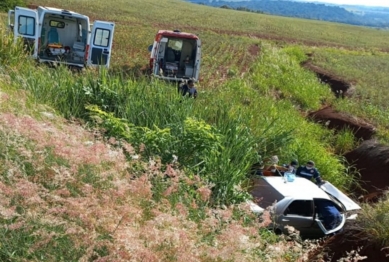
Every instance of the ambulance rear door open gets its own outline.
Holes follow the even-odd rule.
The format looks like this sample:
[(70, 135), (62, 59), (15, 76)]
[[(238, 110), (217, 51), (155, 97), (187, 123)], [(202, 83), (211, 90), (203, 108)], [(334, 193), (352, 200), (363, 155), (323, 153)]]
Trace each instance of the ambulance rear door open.
[(32, 53), (34, 58), (38, 57), (37, 56), (38, 50), (38, 41), (39, 43), (38, 34), (38, 26), (39, 24), (37, 11), (27, 8), (19, 7), (15, 7), (15, 11), (11, 10), (8, 14), (8, 19), (9, 27), (14, 29), (13, 30), (15, 43), (18, 38), (22, 38), (24, 42), (25, 47)]
[(100, 21), (95, 21), (92, 28), (87, 59), (87, 65), (92, 66), (102, 66), (109, 67), (111, 57), (113, 40), (114, 28), (114, 23), (110, 22)]

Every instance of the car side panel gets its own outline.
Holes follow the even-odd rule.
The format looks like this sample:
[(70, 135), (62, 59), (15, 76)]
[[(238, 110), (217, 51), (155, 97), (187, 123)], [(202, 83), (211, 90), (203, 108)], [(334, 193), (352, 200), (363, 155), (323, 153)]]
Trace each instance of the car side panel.
[[(304, 237), (309, 237), (322, 236), (323, 232), (315, 221), (314, 216), (315, 215), (314, 210), (313, 201), (309, 201), (305, 200), (304, 201), (298, 200), (291, 198), (285, 198), (277, 204), (276, 211), (277, 215), (275, 221), (277, 225), (283, 232), (287, 234), (289, 230), (284, 226), (291, 226), (300, 232), (300, 235)], [(290, 206), (301, 201), (304, 205), (300, 211), (303, 214), (288, 214)], [(307, 209), (307, 205), (310, 206), (308, 211)], [(308, 212), (303, 212), (306, 210)]]

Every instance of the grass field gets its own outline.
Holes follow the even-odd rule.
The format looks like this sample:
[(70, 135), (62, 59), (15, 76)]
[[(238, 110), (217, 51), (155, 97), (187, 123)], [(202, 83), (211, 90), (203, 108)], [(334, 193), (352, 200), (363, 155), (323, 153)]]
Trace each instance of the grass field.
[[(178, 29), (198, 34), (202, 40), (203, 46), (203, 54), (201, 78), (201, 90), (217, 87), (222, 82), (231, 77), (240, 77), (247, 71), (257, 58), (260, 51), (252, 51), (263, 42), (269, 42), (281, 48), (293, 45), (298, 45), (308, 52), (313, 52), (315, 63), (332, 73), (356, 84), (357, 92), (355, 98), (345, 102), (341, 101), (337, 103), (336, 107), (371, 121), (379, 127), (381, 137), (387, 141), (388, 115), (388, 77), (389, 35), (387, 31), (363, 27), (309, 20), (273, 16), (215, 8), (191, 4), (180, 1), (166, 0), (155, 3), (144, 1), (116, 1), (106, 8), (103, 1), (62, 1), (60, 7), (56, 2), (45, 0), (38, 3), (42, 5), (55, 6), (88, 14), (92, 19), (108, 20), (116, 22), (116, 28), (112, 64), (114, 68), (128, 73), (139, 74), (138, 70), (147, 65), (148, 55), (147, 47), (151, 44), (156, 31), (160, 29)], [(377, 88), (383, 92), (376, 92)]]
[[(105, 259), (159, 261), (226, 261), (305, 261), (304, 247), (291, 248), (286, 242), (263, 228), (266, 218), (259, 224), (239, 203), (246, 199), (248, 175), (253, 164), (277, 153), (283, 163), (295, 158), (302, 162), (313, 158), (325, 178), (347, 191), (352, 181), (343, 158), (336, 152), (343, 152), (356, 144), (350, 132), (336, 133), (304, 119), (307, 112), (330, 105), (368, 120), (378, 127), (378, 138), (389, 144), (388, 88), (389, 35), (387, 31), (317, 21), (278, 17), (195, 5), (176, 0), (121, 0), (110, 2), (86, 0), (43, 0), (31, 3), (67, 9), (88, 15), (91, 19), (114, 21), (116, 25), (110, 72), (89, 70), (76, 74), (64, 68), (53, 69), (37, 66), (26, 58), (3, 33), (0, 45), (1, 128), (0, 157), (0, 185), (5, 195), (0, 221), (6, 226), (0, 228), (0, 240), (11, 239), (6, 245), (0, 244), (0, 260), (17, 259), (71, 261)], [(201, 80), (198, 84), (199, 96), (196, 100), (183, 100), (177, 96), (175, 87), (143, 76), (143, 69), (148, 63), (148, 47), (159, 29), (178, 29), (198, 34), (202, 41), (202, 57)], [(354, 84), (356, 89), (355, 97), (342, 100), (336, 99), (327, 85), (319, 82), (315, 74), (301, 67), (301, 63), (308, 59), (307, 52), (314, 64)], [(73, 122), (67, 126), (56, 113)], [(81, 126), (93, 131), (89, 134)], [(271, 252), (273, 245), (279, 252)], [(40, 196), (31, 199), (23, 196)], [(177, 164), (172, 156), (178, 156)], [(381, 240), (384, 233), (376, 237)]]

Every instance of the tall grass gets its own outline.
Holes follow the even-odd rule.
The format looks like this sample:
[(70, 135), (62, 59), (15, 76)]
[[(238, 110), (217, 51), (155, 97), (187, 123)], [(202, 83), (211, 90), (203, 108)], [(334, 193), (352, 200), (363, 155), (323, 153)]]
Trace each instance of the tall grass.
[[(196, 258), (207, 260), (233, 259), (244, 262), (240, 255), (228, 256), (232, 247), (247, 253), (253, 259), (272, 260), (266, 248), (257, 241), (259, 231), (265, 242), (275, 237), (255, 227), (247, 229), (234, 224), (240, 235), (228, 227), (233, 221), (229, 205), (240, 202), (248, 197), (245, 188), (251, 166), (276, 153), (285, 164), (293, 158), (302, 163), (308, 160), (314, 160), (323, 178), (345, 189), (350, 181), (345, 169), (343, 159), (333, 153), (334, 144), (344, 148), (349, 143), (341, 143), (347, 136), (339, 136), (339, 140), (334, 140), (332, 132), (305, 119), (305, 114), (326, 104), (335, 103), (328, 86), (321, 84), (313, 73), (300, 68), (300, 63), (305, 59), (304, 48), (288, 46), (282, 41), (273, 45), (258, 39), (258, 29), (266, 30), (267, 36), (288, 36), (308, 43), (313, 37), (316, 44), (324, 33), (323, 44), (342, 45), (361, 48), (384, 49), (385, 37), (379, 32), (347, 26), (341, 28), (320, 22), (312, 22), (313, 27), (302, 27), (303, 21), (282, 18), (276, 22), (274, 17), (264, 15), (244, 14), (198, 6), (190, 6), (180, 1), (167, 1), (155, 2), (134, 0), (130, 6), (125, 0), (114, 3), (128, 8), (108, 8), (100, 1), (87, 1), (77, 2), (78, 11), (100, 19), (113, 20), (117, 22), (113, 60), (117, 67), (111, 72), (89, 69), (76, 74), (64, 67), (52, 68), (40, 66), (27, 59), (20, 46), (14, 47), (10, 38), (2, 38), (0, 53), (2, 83), (33, 97), (26, 106), (37, 115), (48, 112), (40, 103), (50, 106), (68, 119), (76, 118), (87, 127), (98, 128), (110, 143), (105, 147), (96, 142), (88, 152), (92, 137), (79, 137), (74, 141), (66, 134), (79, 135), (80, 129), (65, 129), (64, 134), (50, 139), (50, 135), (42, 135), (30, 120), (14, 121), (16, 130), (40, 145), (36, 148), (23, 140), (28, 150), (22, 152), (6, 143), (1, 144), (1, 183), (15, 183), (14, 178), (24, 179), (40, 188), (27, 187), (35, 194), (55, 193), (57, 197), (41, 203), (39, 198), (33, 200), (32, 205), (22, 202), (23, 187), (2, 187), (13, 193), (14, 201), (7, 206), (13, 216), (4, 220), (1, 232), (3, 239), (13, 238), (3, 255), (5, 260), (13, 259), (13, 254), (20, 258), (64, 260), (93, 259), (107, 256), (111, 259), (133, 255), (137, 259), (156, 260), (161, 257), (167, 259), (188, 260), (190, 250), (195, 250), (206, 243), (206, 247)], [(199, 96), (196, 100), (183, 98), (177, 94), (175, 87), (163, 82), (133, 76), (127, 72), (147, 61), (147, 47), (160, 26), (182, 28), (198, 32), (204, 41), (204, 65), (201, 72), (211, 81), (199, 84)], [(11, 209), (17, 205), (46, 215), (41, 221), (25, 216), (17, 216)], [(32, 242), (39, 242), (41, 236), (49, 244), (46, 250), (26, 253)], [(68, 0), (59, 4), (48, 0), (40, 3), (72, 10), (76, 1)], [(44, 223), (54, 216), (59, 224), (67, 223), (69, 232), (60, 227), (49, 227)], [(181, 236), (160, 230), (170, 226), (183, 229)], [(244, 212), (236, 217), (254, 224), (253, 217)], [(295, 259), (295, 254), (284, 251), (278, 259)], [(239, 241), (247, 236), (253, 241), (242, 249)], [(60, 251), (55, 255), (55, 239), (63, 244)], [(247, 51), (251, 47), (257, 47), (261, 51), (253, 56)], [(225, 211), (210, 211), (209, 206), (223, 206)], [(326, 26), (336, 33), (329, 34), (320, 30)], [(139, 252), (132, 253), (131, 246), (136, 242)], [(78, 245), (70, 248), (68, 236)], [(130, 246), (125, 233), (134, 237)], [(376, 106), (371, 106), (371, 112), (381, 112)], [(143, 230), (133, 232), (132, 224)], [(360, 39), (360, 32), (365, 32), (368, 37)], [(236, 28), (219, 29), (231, 24)], [(36, 238), (30, 239), (32, 233), (38, 234)], [(378, 41), (365, 41), (369, 37)], [(85, 251), (85, 242), (90, 248)]]
[(336, 134), (334, 144), (334, 149), (336, 154), (342, 155), (354, 149), (358, 143), (358, 142), (353, 133), (352, 131), (346, 128), (342, 130), (341, 130)]
[(358, 225), (362, 230), (363, 232), (367, 233), (367, 238), (371, 241), (378, 244), (383, 247), (387, 248), (389, 243), (389, 230), (388, 226), (389, 218), (389, 202), (388, 193), (386, 193), (382, 199), (373, 205), (369, 204), (363, 205), (362, 211), (358, 218)]
[[(82, 118), (89, 122), (90, 114), (86, 107), (92, 105), (97, 106), (98, 110), (92, 110), (94, 114), (102, 118), (107, 135), (121, 137), (139, 148), (145, 144), (144, 154), (148, 157), (158, 155), (164, 163), (170, 163), (177, 155), (179, 163), (193, 172), (201, 175), (210, 183), (214, 184), (213, 193), (213, 202), (218, 204), (238, 202), (246, 197), (245, 191), (241, 186), (245, 181), (252, 165), (265, 159), (272, 154), (278, 154), (286, 164), (293, 158), (303, 162), (313, 158), (321, 168), (326, 178), (341, 187), (348, 179), (342, 173), (342, 163), (338, 158), (327, 151), (332, 141), (328, 139), (327, 131), (316, 125), (306, 122), (296, 109), (317, 108), (330, 96), (328, 88), (320, 84), (312, 74), (299, 68), (299, 63), (304, 57), (301, 50), (297, 48), (282, 51), (263, 44), (261, 57), (256, 65), (251, 68), (251, 76), (247, 79), (234, 79), (219, 88), (202, 94), (197, 100), (182, 98), (173, 86), (159, 81), (125, 78), (120, 74), (111, 73), (104, 70), (89, 70), (76, 74), (64, 67), (52, 68), (39, 67), (35, 70), (31, 70), (32, 64), (26, 63), (8, 71), (14, 84), (32, 93), (38, 100), (55, 108), (67, 118)], [(311, 138), (309, 142), (304, 141), (307, 135)]]
[[(232, 259), (241, 261), (264, 260), (281, 260), (288, 256), (300, 257), (303, 252), (295, 249), (291, 251), (282, 238), (277, 237), (261, 227), (256, 218), (244, 205), (236, 205), (222, 209), (209, 209), (211, 186), (198, 176), (190, 172), (186, 174), (173, 164), (163, 165), (158, 159), (126, 158), (125, 154), (137, 154), (129, 144), (123, 144), (123, 149), (115, 146), (117, 141), (112, 140), (108, 143), (104, 143), (79, 126), (49, 118), (39, 121), (27, 116), (40, 109), (24, 106), (19, 107), (16, 114), (8, 112), (6, 107), (1, 108), (0, 119), (0, 241), (0, 260), (5, 261), (90, 261), (94, 260), (123, 261), (133, 259), (138, 261), (183, 260), (212, 261)], [(279, 252), (274, 253), (268, 250), (268, 245), (279, 245)], [(18, 98), (19, 103), (30, 102)]]
[[(250, 52), (251, 48), (256, 46), (266, 39), (275, 45), (288, 48), (297, 44), (303, 46), (306, 51), (312, 53), (313, 62), (327, 69), (331, 72), (348, 80), (359, 83), (356, 87), (357, 91), (356, 99), (352, 101), (348, 99), (342, 102), (338, 101), (337, 108), (366, 119), (378, 126), (378, 135), (384, 142), (389, 141), (387, 131), (387, 112), (385, 104), (385, 96), (377, 96), (375, 89), (385, 90), (387, 86), (385, 66), (387, 53), (387, 35), (385, 31), (363, 27), (318, 21), (263, 15), (189, 4), (181, 1), (163, 1), (159, 5), (146, 1), (132, 1), (130, 6), (126, 0), (116, 2), (112, 7), (106, 10), (104, 1), (84, 1), (76, 5), (74, 0), (63, 1), (59, 4), (51, 0), (45, 0), (35, 4), (51, 6), (72, 10), (89, 15), (92, 20), (97, 19), (115, 21), (116, 25), (112, 63), (113, 70), (125, 74), (138, 75), (147, 64), (148, 58), (147, 46), (151, 44), (158, 29), (178, 29), (198, 34), (202, 40), (203, 55), (200, 86), (203, 89), (212, 89), (234, 76), (242, 76), (254, 62), (259, 52)], [(297, 103), (301, 103), (300, 94), (302, 89), (310, 90), (309, 85), (299, 88), (292, 99), (296, 99)], [(274, 80), (276, 85), (287, 85), (291, 81), (295, 81), (292, 75), (281, 83)], [(280, 65), (281, 70), (286, 70), (287, 66)]]

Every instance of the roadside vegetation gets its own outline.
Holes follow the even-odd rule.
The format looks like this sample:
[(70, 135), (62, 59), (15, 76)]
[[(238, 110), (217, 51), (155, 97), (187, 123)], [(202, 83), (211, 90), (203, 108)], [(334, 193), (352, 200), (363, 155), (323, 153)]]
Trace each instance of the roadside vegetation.
[(13, 8), (15, 6), (26, 6), (26, 1), (24, 0), (2, 0), (0, 3), (0, 11), (3, 12), (8, 12), (8, 10)]
[(387, 226), (389, 220), (388, 216), (389, 208), (389, 202), (388, 193), (382, 197), (382, 199), (375, 205), (370, 205), (366, 204), (363, 209), (360, 215), (361, 215), (360, 221), (358, 226), (359, 226), (362, 232), (368, 232), (367, 236), (365, 236), (368, 240), (379, 244), (379, 246), (386, 247), (389, 245), (389, 232)]
[[(9, 59), (11, 51), (19, 59), (9, 60), (1, 75), (0, 154), (1, 174), (0, 181), (1, 195), (0, 260), (5, 261), (161, 261), (226, 261), (230, 260), (249, 261), (293, 261), (305, 259), (310, 243), (297, 247), (283, 237), (275, 235), (265, 227), (270, 221), (267, 215), (258, 220), (243, 201), (247, 196), (244, 185), (248, 164), (257, 160), (253, 150), (255, 143), (248, 133), (249, 129), (241, 125), (244, 121), (231, 118), (228, 113), (220, 116), (196, 107), (193, 100), (182, 100), (171, 92), (171, 86), (158, 82), (126, 80), (100, 72), (89, 71), (77, 77), (66, 68), (53, 69), (35, 66), (19, 49), (10, 45), (1, 52), (1, 58)], [(282, 133), (263, 137), (262, 145), (276, 146), (278, 142), (266, 143), (265, 138), (279, 138), (281, 143), (287, 135)], [(119, 99), (120, 94), (124, 101), (113, 108), (111, 98)], [(156, 105), (167, 110), (163, 116)], [(212, 125), (201, 119), (201, 112)], [(178, 155), (178, 163), (174, 159), (172, 153)], [(178, 110), (177, 114), (170, 114), (174, 110)]]
[[(292, 261), (305, 260), (308, 247), (295, 245), (263, 228), (269, 222), (267, 216), (257, 220), (244, 204), (249, 197), (247, 193), (252, 166), (277, 153), (284, 164), (296, 158), (302, 163), (310, 159), (315, 161), (325, 179), (346, 191), (353, 181), (348, 165), (338, 153), (345, 152), (357, 143), (347, 131), (335, 133), (305, 119), (305, 113), (329, 104), (364, 117), (380, 127), (379, 138), (388, 142), (387, 123), (382, 115), (387, 115), (387, 106), (374, 90), (388, 88), (387, 82), (376, 80), (388, 78), (377, 69), (386, 65), (385, 41), (389, 37), (377, 30), (325, 23), (213, 9), (177, 1), (161, 1), (157, 4), (149, 0), (116, 1), (109, 10), (102, 1), (62, 1), (60, 6), (54, 1), (43, 0), (39, 4), (67, 9), (87, 14), (93, 19), (116, 21), (112, 70), (87, 70), (75, 73), (65, 68), (51, 68), (37, 65), (26, 57), (21, 46), (14, 46), (2, 23), (0, 44), (1, 130), (0, 176), (1, 198), (0, 260), (9, 261), (33, 260), (80, 261), (103, 259), (111, 260), (180, 261), (186, 260), (211, 261)], [(141, 74), (148, 61), (147, 45), (151, 44), (157, 29), (176, 29), (199, 33), (203, 43), (202, 80), (199, 84), (199, 97), (195, 100), (181, 98), (172, 85), (151, 79)], [(313, 51), (315, 62), (327, 69), (356, 82), (357, 96), (348, 100), (336, 100), (328, 86), (318, 81), (315, 74), (302, 68), (300, 64), (307, 59), (306, 51)], [(362, 77), (360, 64), (364, 65), (364, 72), (375, 84)], [(366, 96), (370, 99), (368, 104), (360, 103)], [(290, 38), (297, 39), (292, 45)]]

